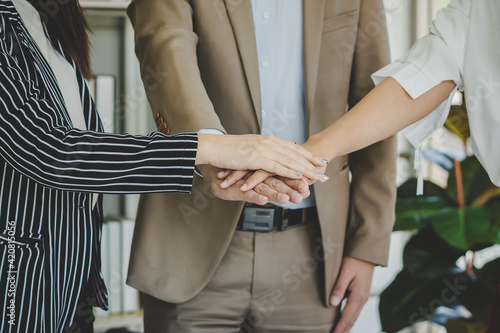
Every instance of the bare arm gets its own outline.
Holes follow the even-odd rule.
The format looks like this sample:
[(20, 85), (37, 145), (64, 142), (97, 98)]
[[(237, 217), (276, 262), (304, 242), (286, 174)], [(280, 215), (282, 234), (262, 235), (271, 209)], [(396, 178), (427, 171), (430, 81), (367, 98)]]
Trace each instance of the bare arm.
[(426, 116), (439, 106), (449, 95), (456, 85), (453, 81), (444, 81), (416, 99), (412, 99), (396, 80), (389, 77), (376, 87), (351, 110), (337, 121), (321, 132), (311, 137), (305, 146), (315, 154), (319, 154), (329, 160), (356, 151), (388, 137), (396, 133), (402, 129)]

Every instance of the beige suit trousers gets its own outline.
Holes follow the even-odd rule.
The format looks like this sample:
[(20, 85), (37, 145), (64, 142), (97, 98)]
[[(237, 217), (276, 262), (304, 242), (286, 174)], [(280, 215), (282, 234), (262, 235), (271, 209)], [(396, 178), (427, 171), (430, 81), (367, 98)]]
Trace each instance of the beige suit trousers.
[(229, 248), (214, 275), (204, 289), (192, 299), (184, 303), (178, 304), (168, 303), (144, 294), (145, 311), (144, 321), (146, 333), (175, 332), (312, 332), (330, 332), (338, 313), (337, 308), (326, 308), (322, 302), (323, 284), (321, 235), (318, 222), (292, 226), (287, 231), (262, 232), (236, 231)]

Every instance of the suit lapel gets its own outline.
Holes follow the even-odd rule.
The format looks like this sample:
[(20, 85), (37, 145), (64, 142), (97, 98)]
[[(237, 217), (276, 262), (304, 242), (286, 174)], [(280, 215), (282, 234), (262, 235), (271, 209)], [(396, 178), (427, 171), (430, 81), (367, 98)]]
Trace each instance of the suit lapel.
[(261, 100), (259, 74), (256, 42), (251, 3), (247, 0), (243, 0), (236, 7), (233, 0), (224, 0), (232, 28), (234, 33), (240, 56), (241, 61), (244, 69), (247, 82), (252, 99), (254, 108), (259, 125), (260, 127), (262, 123), (261, 108)]
[(306, 112), (308, 124), (314, 100), (317, 78), (320, 52), (324, 14), (325, 0), (303, 0), (303, 9), (304, 59), (305, 94), (306, 98)]

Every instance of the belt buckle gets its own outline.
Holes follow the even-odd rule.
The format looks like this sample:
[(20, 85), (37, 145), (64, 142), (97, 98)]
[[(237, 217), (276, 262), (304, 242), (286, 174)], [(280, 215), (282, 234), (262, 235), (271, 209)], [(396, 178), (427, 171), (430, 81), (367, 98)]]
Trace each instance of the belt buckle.
[(273, 231), (276, 221), (282, 220), (282, 208), (278, 207), (271, 208), (261, 207), (245, 207), (242, 218), (243, 219), (242, 228), (244, 230), (248, 230), (268, 232)]

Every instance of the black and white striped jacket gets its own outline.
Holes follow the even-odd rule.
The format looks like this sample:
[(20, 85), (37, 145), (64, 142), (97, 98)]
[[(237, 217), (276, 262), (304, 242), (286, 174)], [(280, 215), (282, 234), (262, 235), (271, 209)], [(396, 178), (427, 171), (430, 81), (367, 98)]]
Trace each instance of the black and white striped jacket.
[(0, 0), (0, 268), (0, 332), (60, 332), (71, 323), (77, 311), (76, 304), (81, 293), (85, 290), (97, 306), (107, 309), (107, 295), (100, 269), (100, 247), (102, 200), (92, 210), (92, 193), (136, 193), (176, 191), (189, 192), (192, 182), (197, 143), (196, 134), (183, 134), (169, 137), (161, 133), (144, 136), (123, 135), (103, 133), (101, 122), (83, 78), (71, 59), (80, 88), (81, 99), (88, 130), (74, 129), (54, 75), (45, 59), (26, 29), (11, 0)]

